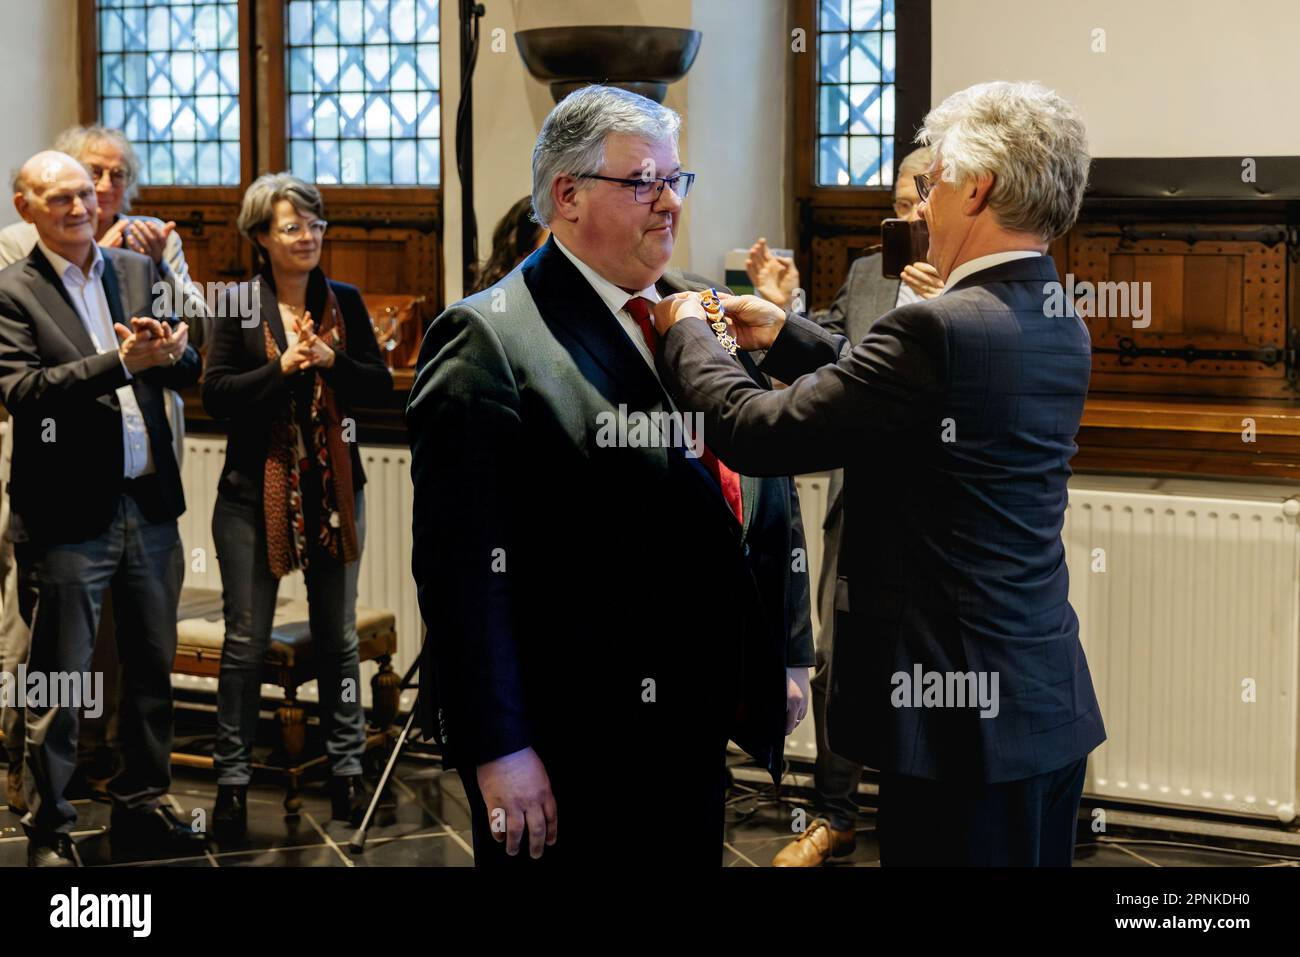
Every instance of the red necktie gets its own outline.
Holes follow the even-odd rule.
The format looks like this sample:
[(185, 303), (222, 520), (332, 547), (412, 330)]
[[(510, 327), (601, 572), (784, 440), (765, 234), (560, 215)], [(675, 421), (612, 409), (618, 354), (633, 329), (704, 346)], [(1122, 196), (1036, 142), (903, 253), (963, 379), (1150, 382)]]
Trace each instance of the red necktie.
[[(700, 457), (701, 462), (718, 483), (727, 504), (738, 521), (743, 524), (743, 511), (739, 475), (730, 469), (706, 447)], [(657, 351), (657, 337), (651, 317), (651, 302), (643, 297), (633, 297), (628, 300), (624, 307), (638, 325), (653, 357)]]

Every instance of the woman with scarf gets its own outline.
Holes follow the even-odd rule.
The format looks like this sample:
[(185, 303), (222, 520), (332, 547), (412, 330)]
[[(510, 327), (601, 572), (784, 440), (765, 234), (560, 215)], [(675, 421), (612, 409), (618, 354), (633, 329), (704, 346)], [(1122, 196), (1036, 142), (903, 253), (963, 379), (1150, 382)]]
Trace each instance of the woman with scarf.
[[(322, 732), (330, 764), (333, 817), (358, 823), (366, 801), (360, 772), (365, 740), (355, 619), (356, 582), (364, 531), (364, 479), (351, 406), (380, 404), (392, 386), (391, 374), (382, 360), (364, 301), (356, 287), (326, 279), (319, 265), (326, 225), (322, 199), (317, 188), (283, 172), (259, 177), (245, 193), (236, 226), (253, 245), (260, 269), (250, 289), (231, 290), (224, 317), (213, 322), (202, 394), (205, 410), (227, 424), (227, 451), (213, 516), (213, 535), (222, 579), (225, 629), (218, 693), (217, 797), (212, 824), (218, 841), (239, 841), (246, 831), (248, 786), (260, 697), (262, 659), (269, 643), (280, 578), (300, 568), (304, 572), (312, 636), (317, 652)], [(239, 303), (253, 304), (253, 315), (238, 315)]]

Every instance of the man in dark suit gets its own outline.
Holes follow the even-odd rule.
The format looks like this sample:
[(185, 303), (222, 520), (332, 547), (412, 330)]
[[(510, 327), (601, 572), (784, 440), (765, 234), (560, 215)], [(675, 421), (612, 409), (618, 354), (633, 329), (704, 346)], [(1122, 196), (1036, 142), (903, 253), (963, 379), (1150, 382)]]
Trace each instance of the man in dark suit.
[[(545, 862), (589, 867), (624, 852), (661, 866), (718, 866), (722, 855), (726, 740), (734, 740), (778, 779), (784, 738), (806, 711), (808, 671), (813, 659), (804, 546), (792, 480), (739, 476), (715, 458), (692, 426), (674, 436), (671, 404), (655, 376), (650, 308), (663, 296), (705, 284), (666, 268), (691, 175), (679, 170), (676, 114), (633, 93), (592, 85), (567, 97), (546, 119), (533, 155), (534, 210), (553, 238), (496, 285), (450, 307), (426, 332), (408, 410), (415, 492), (414, 570), (428, 632), (421, 694), (448, 761), (458, 767), (472, 806), (476, 864)], [(765, 388), (764, 379), (749, 365), (746, 381)]]
[(858, 345), (752, 296), (725, 300), (743, 348), (768, 350), (762, 368), (791, 386), (777, 393), (758, 390), (717, 345), (697, 299), (685, 293), (656, 306), (660, 373), (678, 405), (703, 412), (710, 442), (727, 461), (754, 473), (788, 473), (844, 466), (847, 509), (835, 602), (836, 634), (827, 721), (833, 750), (882, 770), (878, 829), (882, 864), (1070, 864), (1087, 754), (1106, 737), (1069, 598), (1061, 534), (1074, 443), (1090, 375), (1090, 337), (1077, 316), (1055, 317), (1045, 306), (1058, 278), (1047, 245), (1071, 227), (1081, 202), (1089, 164), (1084, 127), (1068, 103), (1036, 84), (991, 83), (955, 94), (928, 115), (920, 137), (936, 150), (932, 168), (918, 183), (931, 239), (929, 259), (947, 283), (943, 296), (883, 315)]
[[(184, 564), (176, 522), (185, 500), (164, 409), (164, 389), (181, 389), (198, 381), (201, 360), (188, 342), (185, 323), (160, 322), (152, 316), (156, 266), (142, 254), (100, 247), (94, 242), (95, 188), (85, 168), (66, 154), (45, 151), (26, 162), (14, 180), (15, 207), (38, 230), (38, 243), (26, 259), (0, 272), (0, 395), (11, 415), (15, 432), (9, 493), (22, 614), (33, 634), (27, 674), (56, 675), (85, 676), (82, 687), (94, 687), (90, 667), (104, 592), (112, 590), (122, 671), (122, 772), (110, 783), (115, 854), (143, 842), (163, 852), (194, 845), (200, 837), (162, 802), (170, 786), (172, 715), (170, 672), (176, 646), (176, 610)], [(36, 696), (26, 701), (26, 783), (29, 865), (68, 866), (76, 863), (69, 835), (77, 813), (63, 793), (75, 768), (79, 702)]]
[[(773, 857), (773, 867), (816, 867), (833, 857), (849, 856), (855, 850), (856, 793), (864, 770), (861, 763), (838, 755), (828, 746), (826, 710), (834, 636), (834, 598), (844, 512), (843, 469), (830, 471), (823, 535), (822, 557), (816, 588), (816, 602), (819, 613), (816, 640), (816, 667), (811, 681), (812, 711), (817, 743), (814, 782), (816, 816), (803, 832)], [(809, 316), (823, 328), (858, 343), (878, 318), (897, 307), (939, 296), (944, 285), (935, 268), (923, 260), (905, 267), (901, 279), (885, 278), (882, 273), (882, 255), (877, 252), (855, 259), (831, 306)], [(773, 255), (762, 237), (751, 248), (745, 267), (758, 295), (790, 312), (800, 281), (793, 259)], [(912, 150), (900, 163), (895, 178), (893, 207), (898, 218), (913, 220), (919, 218), (920, 198), (912, 177), (929, 169), (932, 157), (927, 147)]]

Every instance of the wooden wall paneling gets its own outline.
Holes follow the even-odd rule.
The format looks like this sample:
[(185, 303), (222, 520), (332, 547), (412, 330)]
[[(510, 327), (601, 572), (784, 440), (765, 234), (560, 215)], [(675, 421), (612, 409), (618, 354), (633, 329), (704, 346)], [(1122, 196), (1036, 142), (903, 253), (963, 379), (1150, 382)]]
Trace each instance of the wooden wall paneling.
[[(1259, 242), (1219, 240), (1190, 242), (1173, 237), (1127, 241), (1117, 231), (1091, 224), (1076, 227), (1070, 255), (1070, 270), (1078, 282), (1150, 282), (1149, 327), (1135, 328), (1134, 317), (1094, 316), (1086, 318), (1095, 350), (1092, 388), (1097, 391), (1157, 392), (1166, 394), (1294, 397), (1284, 356), (1287, 343), (1285, 303), (1287, 266), (1285, 245)], [(1279, 360), (1271, 363), (1243, 358), (1187, 357), (1176, 355), (1126, 357), (1105, 351), (1120, 348), (1126, 340), (1144, 348), (1255, 351), (1272, 347)]]

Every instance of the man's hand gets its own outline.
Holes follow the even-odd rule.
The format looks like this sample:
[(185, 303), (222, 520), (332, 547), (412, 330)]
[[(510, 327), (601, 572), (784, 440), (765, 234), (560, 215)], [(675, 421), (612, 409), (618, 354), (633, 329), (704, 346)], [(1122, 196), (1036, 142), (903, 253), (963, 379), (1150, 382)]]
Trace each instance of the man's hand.
[[(169, 237), (176, 227), (176, 223), (172, 221), (160, 225), (147, 220), (136, 220), (131, 222), (125, 232), (125, 240), (128, 247), (134, 251), (147, 256), (154, 262), (161, 262), (166, 244)], [(124, 219), (119, 223), (126, 223)]]
[(546, 770), (534, 750), (530, 747), (477, 766), (477, 781), (485, 802), (492, 835), (497, 842), (505, 840), (507, 855), (517, 856), (524, 830), (528, 831), (530, 856), (535, 859), (542, 857), (544, 846), (554, 846), (557, 838), (557, 810)]
[(115, 323), (114, 328), (119, 340), (119, 353), (126, 368), (132, 374), (160, 365), (170, 364), (174, 361), (171, 357), (174, 346), (160, 322), (153, 318), (132, 317), (130, 328), (121, 323)]
[(811, 702), (809, 682), (810, 669), (806, 667), (787, 668), (786, 736), (791, 734), (806, 715)]
[(179, 361), (184, 354), (188, 346), (188, 325), (183, 321), (176, 325), (166, 324), (160, 324), (164, 330), (163, 343), (163, 348), (170, 363), (174, 364)]
[(698, 293), (688, 291), (678, 293), (660, 300), (655, 306), (653, 311), (655, 330), (662, 338), (676, 322), (688, 318), (698, 318), (706, 321), (706, 315), (701, 298)]
[(124, 232), (129, 224), (128, 220), (122, 218), (113, 223), (107, 230), (97, 243), (102, 247), (109, 248), (118, 248), (124, 246)]
[(721, 304), (739, 348), (746, 351), (765, 350), (769, 349), (784, 325), (786, 317), (783, 308), (773, 303), (752, 295), (736, 296), (719, 296)]
[(799, 274), (792, 258), (772, 256), (765, 238), (761, 238), (750, 248), (746, 263), (746, 271), (756, 291), (765, 299), (783, 308), (788, 307), (794, 291), (799, 286)]
[(943, 292), (945, 286), (934, 266), (924, 261), (919, 261), (905, 267), (901, 274), (901, 278), (912, 290), (925, 299), (933, 299)]

